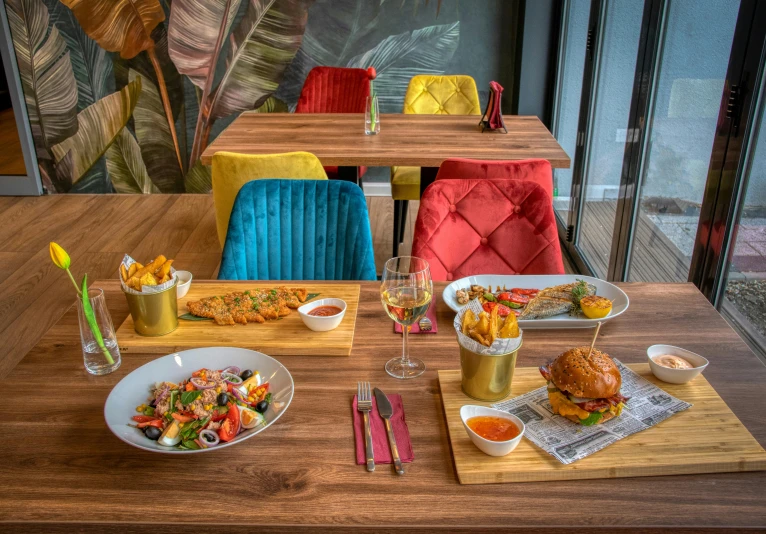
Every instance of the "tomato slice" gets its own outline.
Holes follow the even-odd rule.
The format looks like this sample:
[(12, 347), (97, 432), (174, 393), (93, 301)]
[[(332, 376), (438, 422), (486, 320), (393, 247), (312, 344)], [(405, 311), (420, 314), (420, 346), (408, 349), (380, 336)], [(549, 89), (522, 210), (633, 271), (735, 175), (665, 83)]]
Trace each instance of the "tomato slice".
[(146, 422), (138, 423), (137, 427), (140, 428), (144, 428), (148, 426), (152, 426), (161, 429), (163, 429), (163, 424), (162, 420), (158, 419), (154, 419), (156, 420)]
[(143, 423), (155, 420), (156, 420), (160, 419), (154, 416), (141, 415), (137, 415), (132, 417), (133, 420), (138, 423)]
[(529, 296), (523, 294), (513, 293), (508, 301), (518, 304), (526, 305), (529, 302), (530, 298)]
[(228, 405), (229, 410), (225, 419), (218, 431), (218, 434), (221, 441), (227, 442), (232, 440), (238, 434), (240, 427), (240, 413), (238, 408), (231, 401)]
[(184, 423), (194, 421), (196, 417), (188, 415), (184, 415), (177, 413), (173, 413), (172, 416), (175, 420), (181, 423)]
[(522, 295), (532, 296), (536, 295), (539, 291), (538, 289), (530, 289), (516, 288), (512, 288), (510, 293), (514, 293)]
[(506, 317), (511, 311), (511, 309), (505, 305), (494, 302), (488, 302), (490, 301), (484, 303), (482, 307), (487, 313), (491, 313), (493, 309), (497, 306), (498, 308), (498, 315), (502, 317)]

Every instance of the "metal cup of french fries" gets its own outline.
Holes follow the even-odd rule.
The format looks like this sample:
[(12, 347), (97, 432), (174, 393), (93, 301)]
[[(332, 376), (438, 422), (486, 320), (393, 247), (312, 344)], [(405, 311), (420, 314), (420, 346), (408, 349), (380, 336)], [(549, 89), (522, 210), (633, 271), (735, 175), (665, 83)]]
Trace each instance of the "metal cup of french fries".
[(460, 349), (461, 371), (461, 383), (463, 392), (469, 397), (482, 401), (496, 401), (507, 397), (511, 392), (511, 387), (518, 351), (522, 342), (522, 332), (513, 311), (506, 317), (499, 317), (499, 307), (494, 307), (490, 312), (484, 311), (478, 301), (470, 301), (457, 316), (453, 324), (456, 332)]
[(159, 336), (168, 334), (178, 327), (177, 294), (176, 288), (178, 280), (172, 267), (173, 260), (160, 255), (145, 264), (138, 262), (126, 254), (119, 268), (122, 290), (126, 297), (134, 324), (134, 329), (138, 334), (146, 336)]

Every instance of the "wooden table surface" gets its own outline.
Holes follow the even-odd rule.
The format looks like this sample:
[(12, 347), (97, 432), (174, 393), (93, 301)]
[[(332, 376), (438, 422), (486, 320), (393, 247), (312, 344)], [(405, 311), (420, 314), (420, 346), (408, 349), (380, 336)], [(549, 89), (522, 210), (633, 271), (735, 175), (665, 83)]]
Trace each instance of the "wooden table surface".
[[(222, 532), (294, 532), (310, 526), (322, 531), (401, 531), (442, 527), (451, 531), (479, 532), (494, 527), (565, 527), (569, 530), (618, 527), (643, 532), (683, 527), (699, 532), (718, 527), (766, 527), (766, 476), (765, 472), (562, 482), (460, 486), (456, 478), (435, 371), (459, 368), (459, 356), (451, 322), (453, 313), (439, 300), (437, 335), (412, 335), (411, 350), (429, 367), (423, 376), (403, 383), (385, 375), (384, 361), (399, 354), (401, 341), (381, 308), (376, 282), (364, 282), (362, 288), (354, 350), (349, 358), (280, 357), (295, 379), (295, 397), (287, 413), (271, 429), (239, 445), (211, 453), (174, 457), (134, 449), (115, 438), (103, 422), (103, 404), (112, 387), (126, 374), (157, 356), (125, 354), (120, 370), (105, 377), (88, 376), (83, 369), (75, 310), (70, 310), (0, 384), (7, 402), (2, 433), (3, 466), (0, 476), (0, 530), (62, 532), (74, 531), (110, 532), (213, 529)], [(677, 345), (704, 354), (712, 361), (704, 375), (761, 444), (766, 444), (766, 369), (691, 284), (620, 284), (632, 300), (628, 312), (603, 326), (598, 347), (626, 363), (645, 361), (645, 349), (656, 342)], [(416, 458), (402, 478), (383, 465), (371, 474), (355, 464), (350, 405), (358, 380), (368, 380), (385, 391), (402, 395)], [(529, 330), (519, 356), (518, 366), (537, 366), (573, 346), (588, 343), (591, 330)], [(119, 324), (129, 312), (115, 280), (93, 284), (104, 289), (115, 323)]]
[(207, 147), (202, 156), (203, 164), (211, 164), (213, 154), (219, 150), (249, 154), (270, 154), (297, 151), (307, 151), (315, 154), (325, 166), (390, 166), (401, 165), (427, 167), (438, 167), (445, 159), (455, 157), (496, 160), (514, 160), (540, 158), (549, 160), (554, 168), (569, 168), (570, 159), (541, 121), (536, 116), (503, 116), (509, 133), (487, 131), (481, 134), (478, 116), (381, 114), (381, 129), (379, 135), (369, 136), (364, 134), (364, 116), (360, 114), (268, 114), (244, 112)]

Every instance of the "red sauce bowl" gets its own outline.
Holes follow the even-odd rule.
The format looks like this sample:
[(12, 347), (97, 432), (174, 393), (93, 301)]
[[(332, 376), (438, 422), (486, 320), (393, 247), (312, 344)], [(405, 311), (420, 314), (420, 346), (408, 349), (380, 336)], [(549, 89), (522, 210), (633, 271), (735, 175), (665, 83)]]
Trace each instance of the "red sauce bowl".
[[(298, 309), (298, 313), (306, 326), (313, 331), (328, 331), (337, 328), (343, 320), (347, 307), (346, 302), (341, 299), (333, 298), (326, 298), (310, 302), (305, 304)], [(309, 313), (317, 308), (333, 307), (337, 308), (341, 311), (333, 315), (312, 315)]]

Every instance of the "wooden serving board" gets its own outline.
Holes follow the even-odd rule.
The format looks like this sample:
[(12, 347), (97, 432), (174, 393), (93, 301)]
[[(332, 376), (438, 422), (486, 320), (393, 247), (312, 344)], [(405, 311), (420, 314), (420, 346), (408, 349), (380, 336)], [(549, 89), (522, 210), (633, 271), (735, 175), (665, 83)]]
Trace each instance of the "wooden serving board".
[[(200, 347), (221, 346), (233, 346), (260, 351), (272, 356), (298, 355), (315, 356), (350, 356), (352, 347), (361, 286), (353, 284), (295, 283), (290, 287), (305, 287), (309, 293), (319, 293), (315, 299), (340, 298), (346, 302), (347, 310), (341, 323), (336, 329), (326, 332), (316, 332), (306, 328), (296, 309), (280, 320), (243, 325), (223, 326), (217, 325), (212, 319), (199, 321), (179, 319), (179, 324), (176, 330), (164, 336), (150, 337), (141, 336), (135, 332), (132, 317), (128, 316), (116, 332), (121, 353), (168, 353)], [(211, 296), (257, 288), (269, 288), (287, 285), (276, 282), (258, 281), (239, 282), (232, 281), (193, 282), (186, 296), (178, 301), (178, 316), (187, 313), (186, 302)]]
[[(625, 438), (586, 458), (565, 466), (524, 437), (515, 450), (505, 457), (489, 457), (474, 446), (462, 424), (459, 412), (462, 406), (468, 404), (492, 406), (469, 398), (461, 391), (461, 374), (459, 370), (438, 371), (439, 382), (457, 474), (461, 484), (475, 484), (612, 478), (766, 470), (766, 453), (702, 375), (689, 383), (680, 385), (667, 384), (654, 378), (647, 364), (628, 364), (631, 369), (675, 397), (693, 404), (691, 408), (675, 415), (653, 427)], [(517, 368), (514, 375), (511, 396), (521, 395), (544, 385), (537, 368)]]

